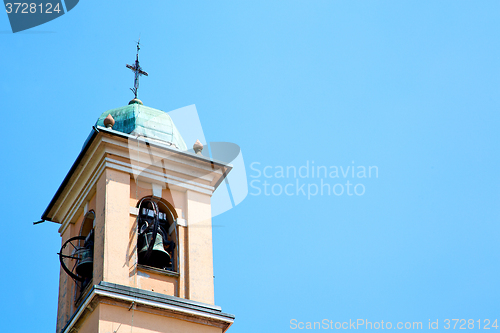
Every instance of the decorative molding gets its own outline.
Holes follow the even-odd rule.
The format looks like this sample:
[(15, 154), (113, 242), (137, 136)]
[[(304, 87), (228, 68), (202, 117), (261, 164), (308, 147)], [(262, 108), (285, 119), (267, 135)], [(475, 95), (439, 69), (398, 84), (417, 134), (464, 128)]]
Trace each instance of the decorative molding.
[[(74, 222), (75, 215), (85, 207), (86, 201), (91, 193), (95, 189), (95, 185), (106, 168), (110, 168), (128, 173), (133, 176), (139, 174), (139, 178), (152, 184), (167, 184), (170, 188), (182, 191), (191, 190), (208, 195), (212, 195), (220, 181), (225, 175), (230, 166), (184, 152), (177, 151), (171, 148), (148, 145), (144, 142), (139, 142), (138, 147), (129, 146), (123, 137), (110, 136), (109, 132), (104, 135), (99, 135), (89, 148), (79, 166), (74, 171), (64, 189), (52, 206), (53, 214), (49, 210), (47, 214), (50, 219), (60, 221), (61, 225), (58, 232), (64, 233), (70, 223)], [(161, 166), (157, 165), (149, 169), (142, 168), (139, 164), (148, 162), (134, 159), (135, 152), (142, 153), (158, 158), (158, 161), (168, 159), (168, 165), (162, 162)], [(191, 179), (172, 175), (172, 172), (195, 178)], [(159, 193), (159, 186), (155, 190), (153, 185), (153, 193), (156, 197)], [(128, 163), (109, 156), (123, 157)], [(169, 168), (167, 173), (165, 166)], [(211, 183), (216, 186), (207, 185)], [(154, 170), (156, 168), (161, 171)]]
[[(139, 167), (130, 163), (123, 162), (109, 157), (105, 158), (107, 168), (108, 166), (116, 169), (128, 172), (135, 176), (138, 173), (140, 173), (140, 178), (148, 178), (162, 182), (177, 185), (186, 189), (189, 189), (207, 194), (212, 194), (215, 189), (213, 186), (201, 184), (197, 182), (183, 178), (178, 177), (172, 175), (165, 172), (159, 172), (157, 171)], [(119, 166), (125, 167), (121, 169)], [(200, 189), (196, 189), (196, 187), (200, 187)], [(210, 192), (205, 191), (209, 190)]]
[[(97, 140), (97, 142), (95, 142), (95, 146), (91, 150), (89, 155), (85, 162), (78, 171), (74, 173), (70, 179), (73, 178), (79, 181), (82, 175), (87, 169), (88, 164), (93, 161), (94, 161), (93, 157), (95, 152), (96, 152), (100, 145), (100, 140)], [(73, 187), (79, 182), (71, 182), (73, 183), (69, 183), (70, 187), (66, 192), (66, 194), (62, 198), (62, 200), (60, 196), (59, 199), (60, 203), (55, 211), (52, 215), (52, 217), (56, 217), (59, 211), (64, 204), (66, 202), (69, 195), (74, 193)], [(95, 161), (95, 165), (99, 163), (99, 161)], [(61, 223), (63, 219), (61, 218)], [(95, 166), (94, 169), (96, 168)], [(62, 192), (61, 195), (63, 194)]]
[(171, 161), (197, 168), (200, 168), (203, 163), (205, 170), (213, 170), (217, 168), (229, 167), (230, 166), (220, 162), (210, 160), (202, 155), (197, 155), (177, 150), (171, 147), (146, 141), (135, 136), (125, 135), (129, 138), (140, 143), (140, 145), (132, 146), (126, 143), (118, 141), (113, 137), (103, 137), (101, 141), (108, 143), (127, 149), (129, 151), (132, 149), (144, 154), (160, 160), (169, 157)]
[[(192, 186), (180, 186), (186, 188), (193, 189), (193, 186), (197, 186), (211, 191), (212, 192), (216, 190), (213, 186), (201, 184), (197, 182), (183, 178), (174, 176), (165, 172), (159, 172), (157, 171), (139, 167), (139, 166), (124, 162), (116, 160), (110, 157), (105, 157), (106, 162), (114, 163), (118, 165), (123, 166), (127, 168), (128, 172), (134, 175), (138, 172), (140, 172), (140, 177), (148, 178), (146, 176), (151, 176), (152, 179), (158, 179), (158, 177), (152, 177), (153, 176), (158, 176), (166, 182), (171, 184), (176, 183), (180, 184), (185, 183)], [(106, 164), (106, 166), (111, 166), (111, 164)], [(204, 194), (207, 191), (203, 191)], [(175, 182), (171, 181), (174, 180)], [(196, 189), (193, 190), (196, 191)]]
[(96, 169), (96, 172), (91, 176), (89, 181), (83, 187), (76, 199), (75, 199), (73, 204), (66, 215), (61, 221), (61, 226), (59, 229), (60, 234), (64, 233), (64, 232), (78, 210), (81, 207), (82, 203), (94, 187), (100, 177), (103, 173), (105, 168), (105, 162), (103, 159)]
[(177, 297), (126, 286), (101, 281), (98, 285), (94, 285), (93, 288), (62, 330), (61, 333), (69, 333), (73, 329), (87, 309), (95, 309), (95, 307), (89, 306), (93, 301), (101, 302), (103, 298), (107, 298), (136, 305), (141, 305), (185, 316), (203, 319), (210, 322), (223, 323), (223, 332), (225, 332), (234, 321), (233, 315), (222, 312), (220, 307)]

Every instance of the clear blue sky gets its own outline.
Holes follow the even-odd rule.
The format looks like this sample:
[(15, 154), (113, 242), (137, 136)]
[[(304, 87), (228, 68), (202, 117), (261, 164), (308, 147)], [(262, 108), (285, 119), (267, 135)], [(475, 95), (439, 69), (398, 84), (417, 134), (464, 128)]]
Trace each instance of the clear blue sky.
[[(289, 321), (354, 320), (409, 322), (438, 320), (442, 332), (444, 319), (500, 319), (499, 173), (500, 3), (496, 1), (337, 1), (81, 1), (73, 10), (55, 20), (25, 32), (12, 34), (6, 13), (0, 20), (2, 77), (0, 83), (3, 130), (1, 196), (2, 221), (0, 267), (1, 330), (7, 332), (54, 332), (57, 308), (60, 240), (56, 225), (49, 223), (34, 226), (74, 161), (93, 124), (103, 111), (125, 105), (132, 97), (133, 74), (124, 65), (134, 61), (136, 39), (141, 36), (141, 65), (151, 75), (141, 81), (139, 96), (147, 106), (169, 111), (195, 103), (207, 141), (229, 141), (241, 146), (249, 179), (275, 185), (275, 192), (289, 184), (313, 184), (362, 183), (365, 189), (364, 195), (285, 195), (256, 195), (257, 189), (249, 187), (249, 196), (235, 208), (214, 218), (214, 252), (216, 304), (237, 317), (229, 333), (292, 332)], [(277, 167), (313, 165), (319, 167), (378, 166), (378, 177), (364, 178), (266, 178), (249, 167), (277, 171)]]

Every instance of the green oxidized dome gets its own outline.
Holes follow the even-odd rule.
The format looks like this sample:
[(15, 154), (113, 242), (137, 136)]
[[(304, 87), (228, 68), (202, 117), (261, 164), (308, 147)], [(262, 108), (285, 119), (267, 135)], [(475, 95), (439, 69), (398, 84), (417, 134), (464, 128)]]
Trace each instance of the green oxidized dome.
[(183, 151), (188, 149), (185, 142), (174, 124), (171, 118), (166, 112), (145, 106), (138, 100), (134, 98), (129, 105), (104, 112), (96, 122), (96, 126), (104, 126), (104, 119), (110, 114), (114, 118), (115, 123), (112, 129), (123, 133), (135, 135), (140, 135), (174, 144), (179, 149)]

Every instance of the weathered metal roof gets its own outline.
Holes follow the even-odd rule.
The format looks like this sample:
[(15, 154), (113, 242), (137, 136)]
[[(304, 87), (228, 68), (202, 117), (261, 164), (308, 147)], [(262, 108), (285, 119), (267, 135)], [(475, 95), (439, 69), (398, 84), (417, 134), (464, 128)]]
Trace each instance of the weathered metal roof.
[(136, 135), (140, 135), (174, 144), (176, 148), (183, 151), (188, 149), (181, 135), (174, 124), (171, 118), (166, 112), (142, 105), (134, 100), (129, 105), (104, 112), (96, 122), (96, 126), (104, 126), (104, 119), (111, 114), (115, 121), (113, 130), (128, 134)]

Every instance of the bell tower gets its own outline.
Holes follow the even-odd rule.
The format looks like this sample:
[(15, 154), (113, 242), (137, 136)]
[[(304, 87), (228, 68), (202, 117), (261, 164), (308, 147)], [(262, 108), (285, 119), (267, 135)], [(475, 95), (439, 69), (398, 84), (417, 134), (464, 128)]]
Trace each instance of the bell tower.
[(185, 143), (170, 117), (165, 112), (145, 106), (135, 97), (128, 105), (104, 112), (97, 121), (76, 160), (43, 214), (41, 219), (60, 223), (62, 246), (59, 254), (61, 265), (56, 333), (82, 332), (110, 332), (225, 332), (233, 322), (234, 316), (223, 312), (214, 302), (211, 208), (211, 196), (231, 169), (230, 165), (212, 160), (200, 154), (203, 146), (197, 142), (193, 151), (188, 151)]

